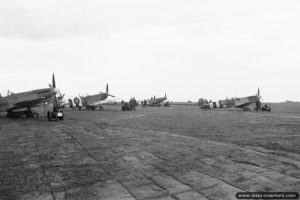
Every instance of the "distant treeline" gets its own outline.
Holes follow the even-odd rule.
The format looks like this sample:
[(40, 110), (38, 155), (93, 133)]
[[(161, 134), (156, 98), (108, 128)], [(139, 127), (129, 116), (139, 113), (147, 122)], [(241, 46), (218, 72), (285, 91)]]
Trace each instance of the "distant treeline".
[(198, 106), (198, 103), (196, 102), (170, 102), (171, 105), (181, 105), (194, 106)]

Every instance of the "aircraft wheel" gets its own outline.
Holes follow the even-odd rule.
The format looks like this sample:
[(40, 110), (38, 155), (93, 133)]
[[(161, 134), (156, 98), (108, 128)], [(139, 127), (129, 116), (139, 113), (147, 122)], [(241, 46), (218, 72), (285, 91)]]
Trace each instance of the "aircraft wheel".
[(61, 122), (64, 118), (65, 117), (60, 117)]
[(247, 107), (245, 107), (244, 106), (243, 111), (251, 111), (251, 109)]
[(39, 116), (38, 113), (34, 112), (32, 114), (32, 118), (34, 119), (38, 119)]
[(27, 118), (29, 118), (33, 116), (33, 113), (29, 110), (27, 110), (25, 115), (26, 115)]

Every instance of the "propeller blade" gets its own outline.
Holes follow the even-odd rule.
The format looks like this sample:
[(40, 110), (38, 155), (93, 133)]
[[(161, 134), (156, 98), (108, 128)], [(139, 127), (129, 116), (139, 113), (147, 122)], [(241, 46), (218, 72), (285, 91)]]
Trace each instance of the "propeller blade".
[[(57, 109), (58, 109), (59, 106), (58, 101), (58, 97), (57, 99), (56, 95), (58, 92), (61, 96), (59, 89), (58, 91), (56, 88), (55, 76), (53, 72), (52, 79), (52, 88), (54, 88), (53, 99), (54, 100), (53, 103), (53, 111)], [(50, 84), (49, 85), (50, 87)]]
[(63, 95), (59, 92), (59, 96), (62, 100), (65, 95), (65, 92)]
[(55, 79), (54, 73), (53, 72), (52, 81), (53, 88), (56, 88)]
[(58, 101), (56, 95), (54, 95), (54, 102), (53, 103), (55, 108), (59, 107), (58, 106)]
[(106, 86), (106, 93), (108, 93), (109, 88), (108, 87), (108, 83)]
[(258, 96), (260, 96), (260, 89), (258, 87)]

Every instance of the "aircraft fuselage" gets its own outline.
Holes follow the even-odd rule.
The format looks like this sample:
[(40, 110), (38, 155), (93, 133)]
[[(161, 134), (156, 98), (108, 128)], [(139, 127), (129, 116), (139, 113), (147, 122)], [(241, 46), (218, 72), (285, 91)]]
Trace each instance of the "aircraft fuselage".
[(260, 96), (256, 95), (252, 95), (254, 96), (250, 96), (238, 98), (227, 99), (214, 102), (207, 102), (207, 100), (203, 99), (199, 99), (199, 101), (198, 103), (200, 108), (204, 109), (217, 108), (234, 108), (232, 107), (239, 108), (243, 108), (260, 100)]
[(160, 98), (157, 98), (149, 100), (148, 103), (149, 106), (153, 105), (157, 105), (165, 101), (167, 99), (164, 97)]
[(100, 101), (102, 101), (106, 99), (107, 99), (108, 95), (107, 93), (100, 93), (100, 94), (85, 96), (87, 97), (81, 97), (83, 107), (84, 106), (90, 106)]
[(1, 97), (0, 100), (0, 112), (10, 112), (17, 109), (28, 108), (33, 107), (39, 104), (52, 97), (55, 92), (56, 94), (56, 89), (54, 88), (44, 88), (46, 89), (41, 89), (29, 91), (28, 92), (16, 93), (10, 95), (5, 97)]

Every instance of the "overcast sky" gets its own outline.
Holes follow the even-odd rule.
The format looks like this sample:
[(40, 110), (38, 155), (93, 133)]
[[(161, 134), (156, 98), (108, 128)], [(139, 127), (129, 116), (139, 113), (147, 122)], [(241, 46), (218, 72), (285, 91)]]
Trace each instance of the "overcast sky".
[(16, 92), (48, 87), (53, 72), (55, 73), (57, 87), (70, 96), (81, 94), (93, 94), (105, 90), (106, 83), (109, 83), (110, 92), (120, 98), (127, 99), (134, 96), (138, 99), (163, 96), (166, 92), (169, 100), (180, 101), (196, 101), (201, 97), (217, 100), (227, 97), (254, 95), (259, 87), (264, 101), (280, 101), (291, 100), (300, 101), (300, 1), (253, 0), (249, 1), (175, 0), (126, 1), (122, 0), (111, 1), (40, 0), (0, 1), (0, 93), (6, 94), (7, 89)]

